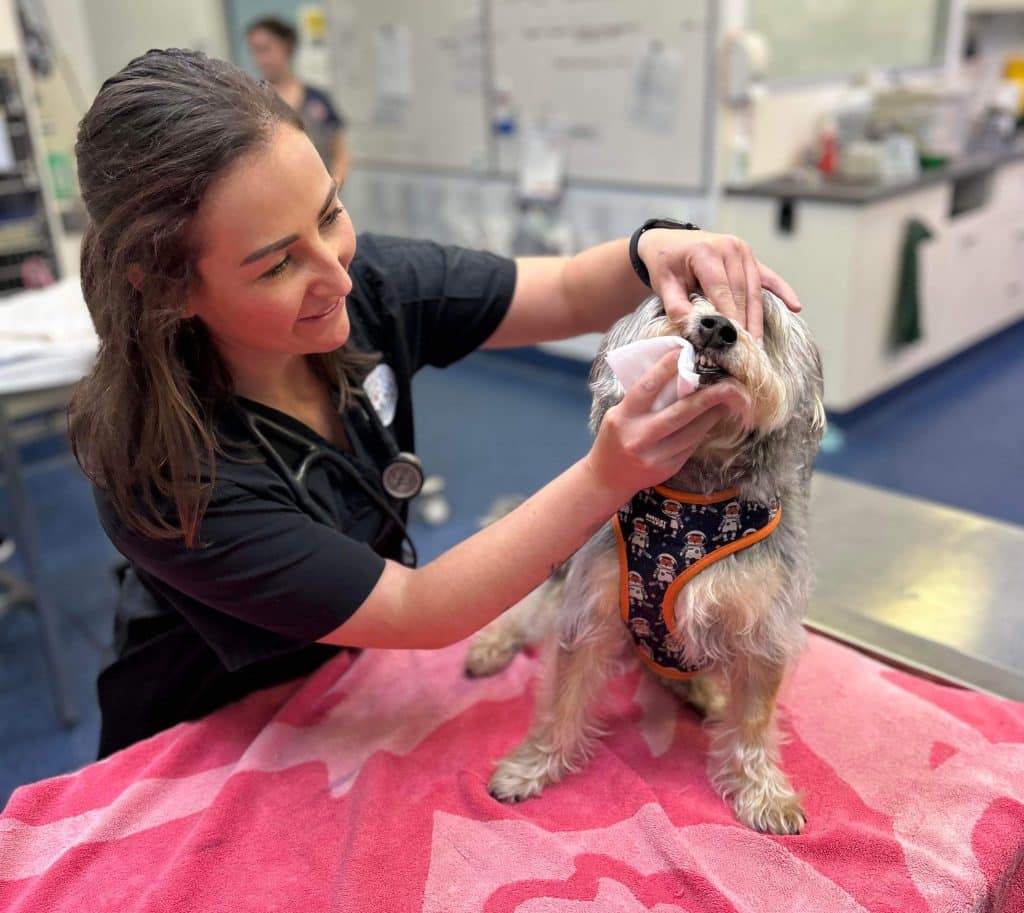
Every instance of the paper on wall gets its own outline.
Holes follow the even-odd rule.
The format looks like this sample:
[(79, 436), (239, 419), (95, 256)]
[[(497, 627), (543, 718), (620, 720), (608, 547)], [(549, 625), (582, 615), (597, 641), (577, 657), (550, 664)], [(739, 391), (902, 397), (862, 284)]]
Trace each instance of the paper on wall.
[(413, 93), (412, 60), (412, 42), (410, 28), (406, 25), (386, 24), (379, 27), (376, 32), (376, 69), (378, 98), (382, 100), (395, 101), (410, 101)]

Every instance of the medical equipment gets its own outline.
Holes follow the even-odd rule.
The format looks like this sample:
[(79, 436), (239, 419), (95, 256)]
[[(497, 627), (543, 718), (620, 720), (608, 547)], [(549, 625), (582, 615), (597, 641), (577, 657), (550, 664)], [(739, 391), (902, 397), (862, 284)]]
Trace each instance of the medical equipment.
[[(377, 507), (395, 523), (409, 549), (409, 556), (403, 555), (403, 563), (413, 567), (417, 562), (417, 553), (404, 520), (388, 499), (403, 502), (415, 497), (423, 486), (423, 473), (420, 461), (414, 454), (399, 450), (395, 441), (372, 408), (368, 409), (360, 403), (358, 409), (388, 453), (388, 461), (379, 475), (381, 491), (377, 491), (342, 453), (323, 445), (271, 418), (241, 406), (248, 429), (274, 469), (281, 475), (304, 510), (316, 520), (330, 526), (336, 526), (330, 514), (313, 499), (308, 490), (307, 481), (311, 469), (317, 461), (322, 461), (340, 470), (364, 492)], [(275, 449), (263, 430), (268, 431), (299, 448), (303, 455), (297, 468), (293, 470)]]

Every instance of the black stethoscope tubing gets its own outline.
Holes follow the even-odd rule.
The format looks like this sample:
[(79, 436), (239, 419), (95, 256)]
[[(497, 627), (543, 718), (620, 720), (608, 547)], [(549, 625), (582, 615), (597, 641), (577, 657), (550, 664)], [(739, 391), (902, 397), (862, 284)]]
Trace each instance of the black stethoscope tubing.
[[(358, 470), (340, 454), (320, 445), (274, 419), (255, 413), (244, 407), (242, 409), (249, 431), (275, 470), (284, 480), (306, 513), (319, 522), (335, 528), (332, 518), (313, 498), (308, 490), (307, 481), (311, 468), (318, 460), (322, 460), (342, 470), (349, 479), (355, 482), (371, 501), (395, 523), (411, 553), (411, 566), (419, 562), (415, 546), (409, 535), (405, 521), (391, 503), (370, 485)], [(293, 443), (305, 451), (297, 469), (292, 471), (263, 432), (261, 426)], [(405, 454), (400, 454), (374, 411), (371, 422), (388, 449), (392, 460), (409, 457)], [(364, 415), (372, 410), (363, 409)]]

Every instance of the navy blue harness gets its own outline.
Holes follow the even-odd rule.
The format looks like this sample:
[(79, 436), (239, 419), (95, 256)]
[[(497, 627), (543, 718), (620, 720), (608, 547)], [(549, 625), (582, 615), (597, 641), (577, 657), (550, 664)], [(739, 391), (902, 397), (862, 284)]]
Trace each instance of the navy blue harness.
[(778, 497), (766, 504), (740, 499), (734, 489), (703, 496), (674, 491), (661, 485), (638, 492), (612, 519), (619, 547), (621, 614), (641, 659), (660, 674), (679, 679), (690, 678), (710, 663), (689, 664), (684, 660), (685, 644), (676, 634), (675, 603), (682, 586), (711, 564), (760, 541), (772, 533), (781, 519), (781, 507)]

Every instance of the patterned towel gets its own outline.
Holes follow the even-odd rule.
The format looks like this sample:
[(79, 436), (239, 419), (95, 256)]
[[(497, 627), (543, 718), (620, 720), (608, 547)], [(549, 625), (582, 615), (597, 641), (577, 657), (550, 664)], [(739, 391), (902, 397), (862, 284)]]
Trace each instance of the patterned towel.
[(8, 913), (222, 911), (577, 913), (772, 911), (941, 913), (1024, 910), (1024, 706), (919, 680), (822, 638), (811, 637), (809, 649), (783, 691), (786, 769), (804, 796), (810, 823), (799, 837), (766, 837), (741, 826), (709, 786), (705, 768), (706, 737), (696, 716), (635, 667), (614, 680), (604, 702), (610, 733), (587, 769), (520, 806), (501, 806), (485, 792), (494, 761), (518, 742), (529, 726), (536, 658), (522, 656), (495, 678), (469, 681), (461, 675), (464, 644), (438, 652), (367, 652), (355, 659), (340, 657), (303, 682), (263, 691), (198, 723), (183, 724), (74, 774), (22, 787), (0, 817), (0, 909)]

